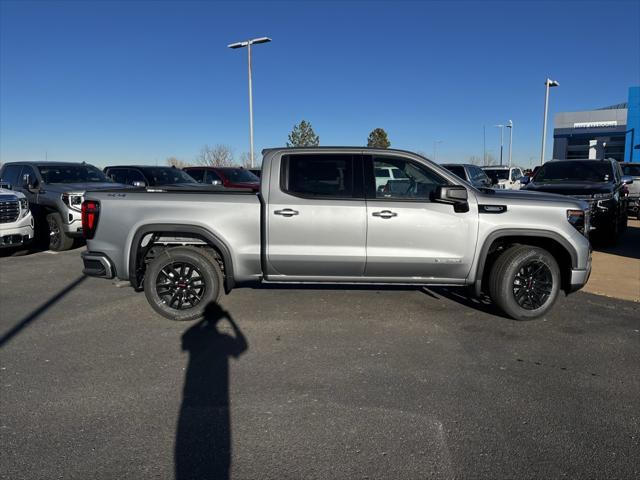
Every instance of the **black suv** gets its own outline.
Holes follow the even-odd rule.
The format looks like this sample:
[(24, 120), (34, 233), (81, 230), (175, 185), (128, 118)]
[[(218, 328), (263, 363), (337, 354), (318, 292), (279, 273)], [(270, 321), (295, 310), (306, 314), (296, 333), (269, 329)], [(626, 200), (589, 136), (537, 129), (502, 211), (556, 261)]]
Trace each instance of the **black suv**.
[(185, 172), (175, 167), (163, 166), (109, 166), (104, 169), (104, 173), (115, 182), (140, 187), (152, 187), (170, 185), (174, 185), (188, 187), (203, 187), (197, 181)]
[(626, 185), (633, 182), (632, 178), (624, 175), (618, 162), (612, 158), (605, 160), (557, 160), (545, 163), (526, 186), (525, 190), (553, 193), (571, 196), (588, 202), (590, 207), (590, 215), (593, 234), (603, 239), (608, 243), (615, 243), (621, 231), (627, 227), (627, 214), (628, 192)]

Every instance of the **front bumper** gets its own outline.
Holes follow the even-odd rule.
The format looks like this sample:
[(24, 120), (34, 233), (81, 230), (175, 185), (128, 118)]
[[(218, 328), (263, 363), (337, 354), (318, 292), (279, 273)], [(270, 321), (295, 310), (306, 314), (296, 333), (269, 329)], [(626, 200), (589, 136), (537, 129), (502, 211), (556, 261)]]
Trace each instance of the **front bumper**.
[(0, 223), (0, 248), (8, 248), (23, 245), (30, 242), (34, 236), (34, 221), (33, 216), (29, 214), (24, 218), (7, 228)]
[(640, 197), (630, 197), (628, 203), (628, 212), (637, 215), (640, 210)]
[(586, 268), (584, 269), (572, 269), (570, 275), (570, 276), (567, 294), (568, 293), (574, 292), (584, 287), (587, 283), (591, 273), (592, 263), (591, 254), (590, 252)]
[(82, 233), (81, 212), (71, 209), (65, 206), (65, 209), (60, 211), (60, 216), (61, 214), (63, 222), (62, 229), (67, 235), (71, 237), (81, 237)]

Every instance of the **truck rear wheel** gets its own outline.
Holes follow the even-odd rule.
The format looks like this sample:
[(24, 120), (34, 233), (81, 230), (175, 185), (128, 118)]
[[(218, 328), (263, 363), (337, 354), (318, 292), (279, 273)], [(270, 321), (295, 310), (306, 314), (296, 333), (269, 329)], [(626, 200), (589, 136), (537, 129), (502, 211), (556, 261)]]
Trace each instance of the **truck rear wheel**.
[(559, 267), (554, 257), (547, 251), (541, 248), (527, 245), (517, 245), (509, 248), (500, 255), (492, 266), (489, 278), (489, 289), (490, 297), (497, 306), (513, 319), (520, 320), (527, 320), (537, 318), (547, 313), (556, 301), (560, 289), (561, 277)]
[(64, 232), (62, 219), (59, 213), (51, 213), (46, 216), (49, 236), (48, 248), (53, 251), (65, 251), (71, 249), (74, 243), (74, 239), (70, 237)]
[(206, 306), (212, 302), (218, 302), (222, 291), (223, 277), (219, 264), (214, 257), (201, 248), (187, 247), (173, 247), (165, 250), (149, 264), (145, 274), (144, 283), (144, 292), (149, 303), (156, 312), (168, 319), (179, 321), (195, 320), (203, 316)]

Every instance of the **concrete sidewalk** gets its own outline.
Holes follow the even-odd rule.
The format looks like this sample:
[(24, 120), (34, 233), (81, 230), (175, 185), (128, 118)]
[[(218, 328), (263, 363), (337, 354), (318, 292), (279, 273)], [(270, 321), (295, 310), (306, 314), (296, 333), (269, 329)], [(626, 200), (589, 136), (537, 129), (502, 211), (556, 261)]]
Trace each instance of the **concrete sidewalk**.
[(623, 233), (618, 243), (615, 247), (602, 248), (598, 247), (593, 253), (593, 264), (591, 277), (584, 290), (591, 293), (632, 301), (640, 302), (640, 221), (629, 219), (627, 232)]

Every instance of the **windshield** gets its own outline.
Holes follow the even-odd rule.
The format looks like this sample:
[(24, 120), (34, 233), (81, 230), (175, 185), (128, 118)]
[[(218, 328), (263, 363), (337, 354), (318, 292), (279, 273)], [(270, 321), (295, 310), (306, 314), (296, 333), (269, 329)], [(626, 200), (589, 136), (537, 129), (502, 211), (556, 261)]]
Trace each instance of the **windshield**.
[(237, 168), (221, 168), (220, 170), (226, 179), (232, 182), (258, 182), (261, 180), (255, 175), (248, 170)]
[(75, 165), (39, 165), (38, 168), (45, 184), (85, 183), (112, 182), (112, 180), (105, 176), (102, 171), (91, 165), (81, 164)]
[(542, 166), (536, 174), (532, 181), (539, 183), (558, 182), (581, 182), (585, 181), (592, 182), (609, 182), (613, 180), (613, 174), (611, 166), (608, 162), (590, 161), (558, 161), (548, 163)]
[(633, 176), (635, 177), (640, 176), (640, 165), (624, 165), (622, 166), (623, 174), (626, 175)]
[(509, 169), (485, 169), (484, 171), (490, 179), (491, 179), (492, 183), (498, 183), (499, 180), (507, 180), (509, 177)]
[(445, 169), (456, 175), (462, 179), (466, 179), (466, 177), (464, 167), (461, 166), (457, 166), (452, 165), (448, 166), (444, 166)]
[(168, 185), (188, 183), (198, 183), (195, 179), (180, 169), (169, 167), (152, 167), (144, 169), (144, 173), (151, 181), (152, 185)]

